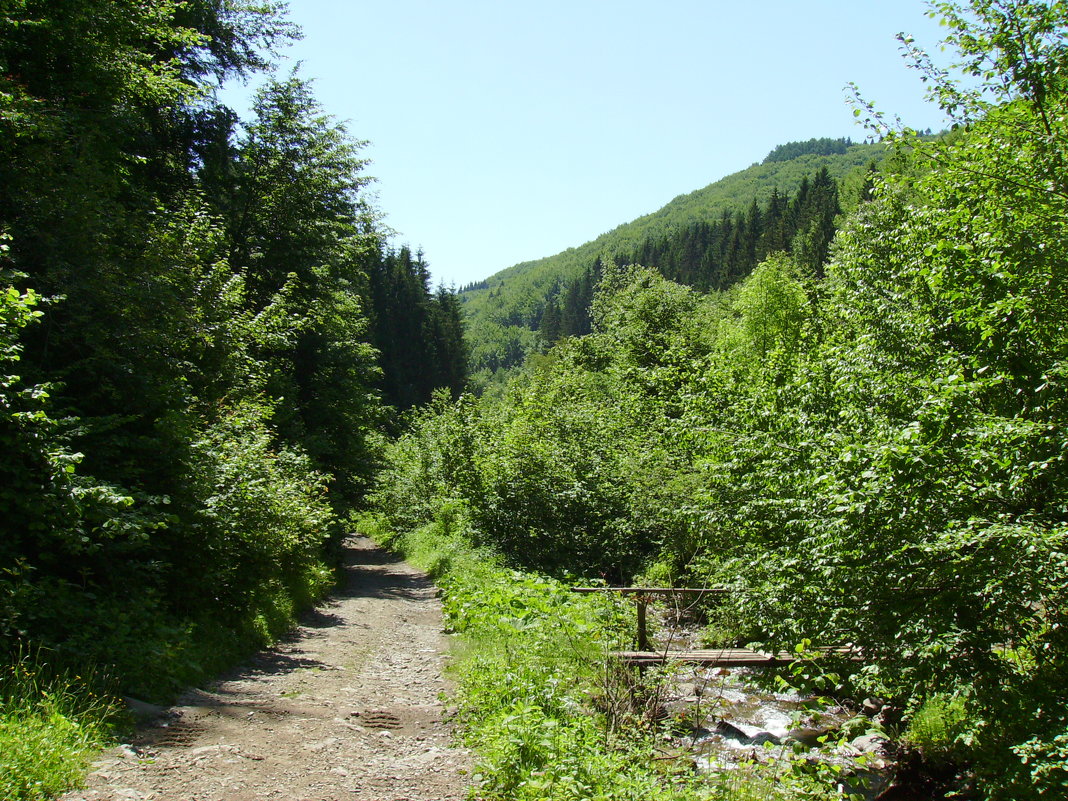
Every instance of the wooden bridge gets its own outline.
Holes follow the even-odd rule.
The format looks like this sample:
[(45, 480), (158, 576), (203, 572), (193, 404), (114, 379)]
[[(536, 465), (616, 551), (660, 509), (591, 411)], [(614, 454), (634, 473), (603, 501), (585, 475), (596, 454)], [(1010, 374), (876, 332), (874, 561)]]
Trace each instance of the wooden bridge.
[(742, 648), (732, 648), (689, 650), (654, 650), (650, 648), (647, 623), (647, 605), (655, 596), (679, 596), (695, 598), (711, 595), (721, 595), (737, 591), (730, 588), (604, 587), (572, 587), (573, 591), (581, 593), (612, 593), (631, 597), (635, 600), (637, 609), (636, 650), (612, 652), (612, 656), (629, 665), (634, 665), (641, 668), (673, 662), (706, 666), (735, 667), (739, 666), (764, 667), (788, 665), (805, 656), (818, 655), (832, 655), (859, 661), (860, 656), (856, 649), (846, 646), (813, 649), (805, 654), (783, 651), (772, 653)]
[(835, 647), (833, 648), (818, 648), (804, 654), (785, 651), (771, 653), (742, 648), (689, 650), (634, 651), (620, 651), (612, 652), (612, 656), (619, 659), (626, 664), (642, 667), (674, 662), (704, 666), (715, 666), (734, 667), (743, 666), (758, 667), (783, 666), (791, 664), (806, 656), (822, 656), (835, 655), (857, 661), (861, 658), (855, 650), (847, 647)]

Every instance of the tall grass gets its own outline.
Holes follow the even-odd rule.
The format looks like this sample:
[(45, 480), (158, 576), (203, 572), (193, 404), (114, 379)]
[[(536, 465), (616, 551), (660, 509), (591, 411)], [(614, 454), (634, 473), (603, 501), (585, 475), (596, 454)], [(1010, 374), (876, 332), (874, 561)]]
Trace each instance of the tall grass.
[(113, 702), (97, 694), (91, 687), (92, 682), (70, 675), (54, 675), (39, 657), (19, 653), (0, 673), (0, 797), (8, 801), (35, 801), (52, 798), (79, 784), (91, 757), (108, 739), (117, 710)]

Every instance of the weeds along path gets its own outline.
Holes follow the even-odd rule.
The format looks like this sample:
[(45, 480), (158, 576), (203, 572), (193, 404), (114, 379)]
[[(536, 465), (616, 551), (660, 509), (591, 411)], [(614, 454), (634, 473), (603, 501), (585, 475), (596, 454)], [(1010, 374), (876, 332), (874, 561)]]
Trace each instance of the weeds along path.
[(301, 801), (439, 801), (464, 798), (469, 755), (454, 746), (439, 695), (445, 688), (442, 671), (446, 641), (434, 586), (423, 574), (360, 537), (347, 542), (347, 584), (326, 604), (304, 618), (302, 625), (272, 650), (261, 653), (205, 689), (191, 690), (151, 725), (139, 730), (132, 743), (108, 751), (94, 766), (86, 789), (65, 795), (65, 801), (257, 801), (274, 798)]

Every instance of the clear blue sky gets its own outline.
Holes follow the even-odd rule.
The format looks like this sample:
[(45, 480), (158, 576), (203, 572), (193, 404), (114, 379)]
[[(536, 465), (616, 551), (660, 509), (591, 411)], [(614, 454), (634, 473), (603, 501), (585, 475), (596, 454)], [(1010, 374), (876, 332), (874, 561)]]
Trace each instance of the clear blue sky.
[(762, 159), (777, 144), (821, 136), (865, 138), (846, 103), (845, 83), (854, 80), (879, 107), (917, 128), (942, 128), (941, 114), (923, 101), (923, 85), (901, 58), (894, 34), (904, 30), (935, 51), (941, 32), (920, 0), (657, 0), (526, 0), (291, 0), (290, 17), (304, 29), (304, 39), (286, 50), (283, 70), (298, 60), (327, 112), (347, 123), (352, 136), (366, 140), (379, 206), (400, 243), (423, 248), (436, 281), (461, 286), (519, 262), (558, 253)]

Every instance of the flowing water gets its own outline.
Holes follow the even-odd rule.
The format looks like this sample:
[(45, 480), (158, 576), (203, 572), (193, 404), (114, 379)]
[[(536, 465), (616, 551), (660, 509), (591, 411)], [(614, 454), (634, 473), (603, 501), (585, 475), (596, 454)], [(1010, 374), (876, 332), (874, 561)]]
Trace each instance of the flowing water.
[[(882, 738), (868, 734), (868, 722), (857, 709), (843, 703), (790, 691), (775, 691), (760, 668), (673, 665), (645, 677), (653, 682), (668, 720), (672, 722), (672, 748), (689, 757), (699, 771), (730, 771), (751, 763), (778, 764), (785, 770), (791, 762), (819, 763), (833, 769), (841, 778), (842, 792), (857, 792), (871, 800), (885, 787), (889, 763), (881, 750)], [(656, 647), (667, 650), (697, 648), (698, 626), (680, 624), (677, 620), (661, 619)]]

